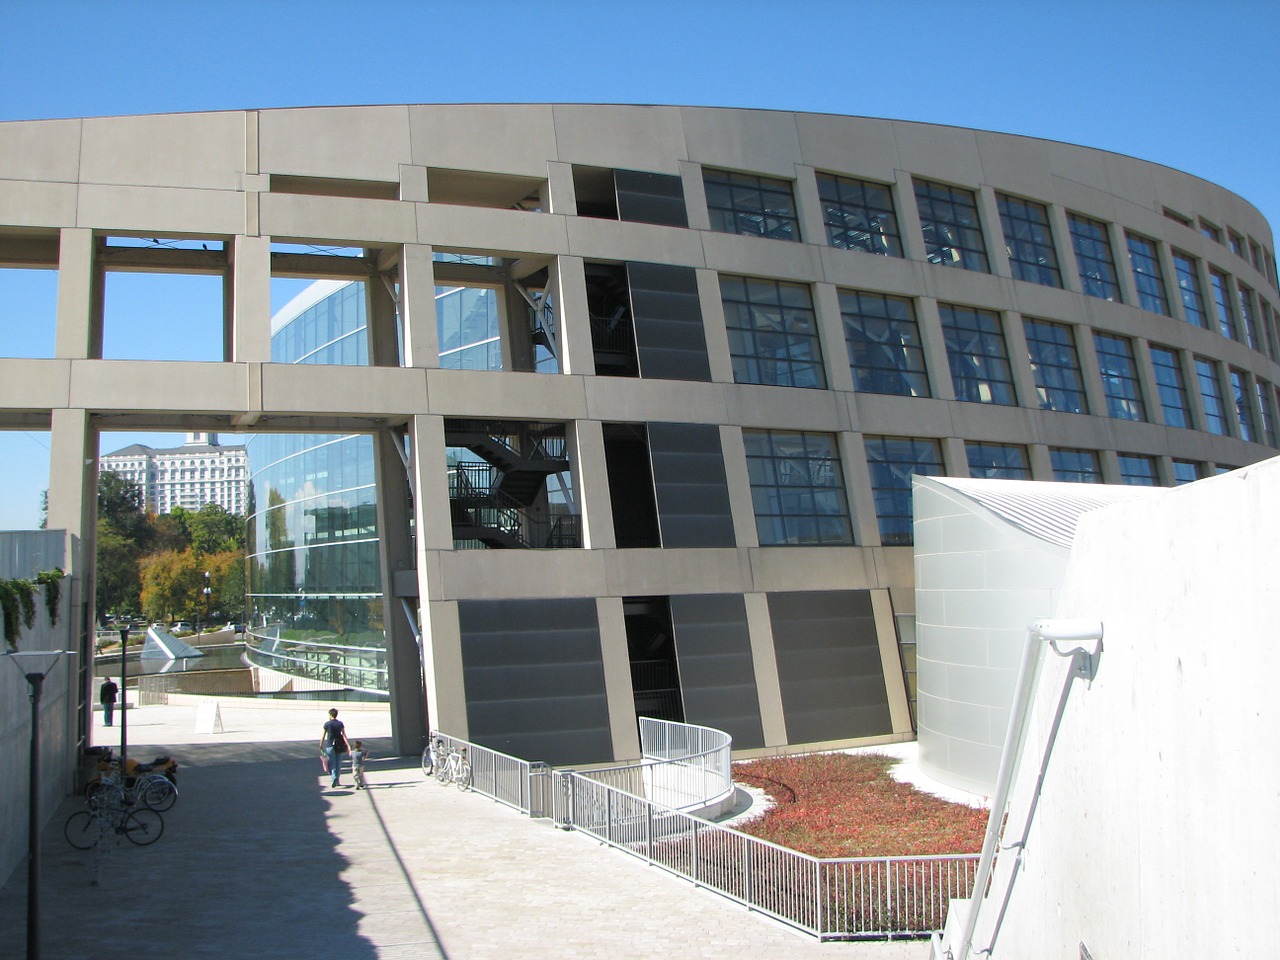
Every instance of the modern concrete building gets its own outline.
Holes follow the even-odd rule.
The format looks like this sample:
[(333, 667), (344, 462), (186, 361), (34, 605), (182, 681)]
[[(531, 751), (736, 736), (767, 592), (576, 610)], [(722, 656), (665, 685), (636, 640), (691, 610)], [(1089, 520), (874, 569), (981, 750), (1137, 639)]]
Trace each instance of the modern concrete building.
[[(0, 262), (60, 270), (56, 357), (0, 361), (0, 424), (52, 427), (50, 522), (91, 540), (96, 434), (101, 427), (370, 436), (388, 681), (400, 745), (413, 750), (426, 723), (529, 758), (574, 762), (637, 755), (636, 712), (655, 712), (729, 730), (742, 750), (912, 738), (912, 474), (1172, 484), (1269, 457), (1277, 446), (1277, 284), (1271, 228), (1243, 198), (1185, 173), (1103, 151), (1003, 134), (874, 119), (707, 108), (565, 105), (423, 105), (252, 111), (0, 124)], [(223, 362), (102, 361), (103, 272), (162, 268), (224, 277)], [(364, 298), (366, 352), (307, 364), (281, 358), (324, 354), (325, 319), (291, 347), (272, 337), (268, 294), (273, 277), (358, 281)], [(146, 386), (160, 376), (188, 382), (181, 408)], [(453, 309), (437, 309), (440, 288), (458, 291)], [(141, 247), (118, 239), (173, 238)]]
[(145, 510), (165, 515), (180, 506), (193, 512), (208, 503), (216, 503), (230, 513), (244, 514), (248, 468), (244, 445), (221, 446), (215, 433), (188, 433), (181, 447), (158, 449), (142, 444), (132, 444), (100, 458), (100, 469), (113, 471), (134, 482), (143, 493)]

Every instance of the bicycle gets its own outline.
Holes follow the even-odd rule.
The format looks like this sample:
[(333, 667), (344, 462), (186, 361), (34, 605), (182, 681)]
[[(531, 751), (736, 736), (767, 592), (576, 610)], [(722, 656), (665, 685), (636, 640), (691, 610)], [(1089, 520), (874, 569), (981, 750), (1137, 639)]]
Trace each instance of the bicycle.
[(437, 767), (435, 775), (438, 781), (443, 784), (454, 783), (464, 792), (471, 790), (471, 766), (466, 754), (466, 747), (456, 746), (451, 747), (444, 761)]
[(424, 777), (429, 778), (435, 775), (447, 763), (447, 752), (443, 742), (440, 737), (432, 735), (428, 737), (428, 742), (422, 753), (421, 766)]
[(176, 785), (163, 774), (149, 773), (138, 776), (124, 778), (123, 783), (119, 779), (118, 772), (114, 769), (86, 785), (84, 792), (86, 799), (91, 805), (95, 803), (130, 803), (138, 802), (154, 810), (165, 811), (172, 807), (178, 796)]
[(147, 806), (136, 807), (126, 801), (116, 802), (116, 796), (107, 792), (101, 801), (91, 802), (90, 808), (72, 813), (64, 824), (64, 836), (70, 845), (79, 850), (90, 850), (106, 836), (114, 835), (122, 837), (139, 846), (149, 845), (159, 839), (164, 828), (162, 815)]

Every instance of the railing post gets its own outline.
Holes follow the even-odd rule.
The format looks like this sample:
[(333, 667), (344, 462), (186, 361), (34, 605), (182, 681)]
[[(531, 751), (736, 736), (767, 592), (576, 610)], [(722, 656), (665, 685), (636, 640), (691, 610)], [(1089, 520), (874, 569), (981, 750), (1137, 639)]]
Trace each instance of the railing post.
[(611, 846), (613, 843), (613, 792), (612, 788), (605, 786), (606, 807), (605, 838)]
[(653, 806), (652, 802), (645, 800), (646, 822), (646, 829), (645, 833), (646, 843), (646, 859), (651, 862), (653, 861)]
[(815, 893), (814, 897), (816, 906), (815, 917), (815, 932), (821, 940), (825, 931), (826, 900), (822, 880), (822, 860), (814, 860), (814, 885)]
[(749, 841), (744, 836), (742, 845), (743, 849), (743, 899), (750, 906), (753, 902), (753, 886), (752, 867), (751, 846)]

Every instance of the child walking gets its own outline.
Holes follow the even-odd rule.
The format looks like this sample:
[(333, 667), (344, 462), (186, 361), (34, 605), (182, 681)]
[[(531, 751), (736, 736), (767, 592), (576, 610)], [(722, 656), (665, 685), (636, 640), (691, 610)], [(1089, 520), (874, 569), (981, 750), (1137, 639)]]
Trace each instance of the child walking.
[(353, 749), (351, 755), (354, 782), (357, 790), (367, 789), (364, 774), (364, 767), (369, 753), (363, 748), (362, 741), (357, 739), (352, 742)]

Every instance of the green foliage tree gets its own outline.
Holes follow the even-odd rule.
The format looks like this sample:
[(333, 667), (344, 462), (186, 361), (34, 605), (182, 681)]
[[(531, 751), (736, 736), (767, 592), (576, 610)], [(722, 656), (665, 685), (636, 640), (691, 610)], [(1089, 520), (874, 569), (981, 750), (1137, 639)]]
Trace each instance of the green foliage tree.
[(98, 518), (109, 527), (142, 547), (147, 545), (150, 538), (142, 491), (137, 484), (120, 474), (102, 469), (99, 473), (97, 498)]
[(97, 607), (101, 611), (113, 611), (119, 613), (133, 613), (140, 611), (139, 600), (140, 586), (138, 562), (142, 552), (137, 544), (113, 528), (105, 520), (99, 519), (97, 529), (97, 551), (96, 588)]
[(185, 512), (184, 521), (193, 547), (199, 554), (213, 554), (234, 550), (243, 553), (245, 542), (245, 519), (237, 514), (229, 513), (218, 503), (207, 503), (195, 512)]
[(149, 619), (168, 620), (180, 616), (193, 619), (201, 609), (204, 570), (195, 552), (189, 548), (181, 551), (167, 550), (145, 555), (138, 564), (141, 583), (141, 602), (144, 613)]
[(232, 618), (239, 618), (243, 611), (245, 598), (245, 555), (241, 549), (230, 549), (202, 557), (202, 561), (210, 575), (210, 587), (212, 592), (210, 600), (210, 611)]

